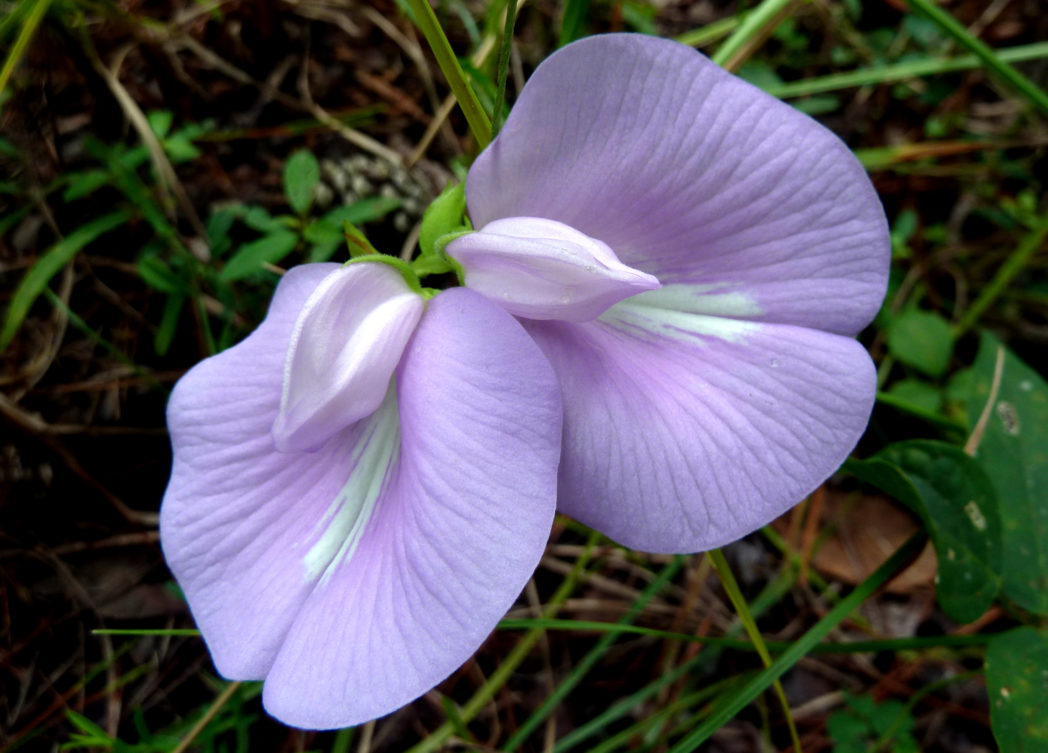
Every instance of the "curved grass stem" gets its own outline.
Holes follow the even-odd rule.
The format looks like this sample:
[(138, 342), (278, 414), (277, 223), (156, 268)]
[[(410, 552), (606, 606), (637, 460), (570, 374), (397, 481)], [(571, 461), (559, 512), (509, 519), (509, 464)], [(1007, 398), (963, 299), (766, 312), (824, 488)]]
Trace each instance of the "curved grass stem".
[(414, 14), (416, 23), (426, 39), (467, 121), (480, 150), (490, 143), (492, 136), (492, 126), (475, 93), (466, 79), (465, 74), (428, 0), (408, 0), (409, 6)]
[[(765, 666), (771, 666), (772, 658), (727, 561), (720, 549), (714, 549), (706, 554), (714, 568), (748, 635)], [(793, 747), (794, 753), (802, 753), (800, 740), (785, 693), (779, 680), (775, 679), (772, 684), (783, 710)]]

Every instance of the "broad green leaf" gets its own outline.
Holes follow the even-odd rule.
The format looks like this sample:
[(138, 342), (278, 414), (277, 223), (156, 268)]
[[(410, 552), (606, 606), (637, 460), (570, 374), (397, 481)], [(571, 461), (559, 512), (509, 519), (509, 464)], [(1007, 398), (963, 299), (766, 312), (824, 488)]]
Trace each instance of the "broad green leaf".
[(319, 165), (316, 159), (309, 151), (300, 150), (293, 153), (286, 162), (283, 176), (285, 193), (289, 204), (295, 213), (301, 216), (308, 212), (312, 204), (316, 188), (319, 182)]
[(419, 245), (423, 256), (436, 254), (436, 240), (449, 232), (463, 225), (463, 220), (466, 203), (463, 183), (458, 183), (446, 187), (425, 211), (420, 228)]
[(219, 279), (224, 282), (229, 282), (247, 277), (260, 271), (264, 263), (276, 264), (294, 249), (297, 243), (297, 237), (294, 233), (284, 230), (263, 237), (240, 247), (219, 274)]
[(92, 241), (130, 220), (133, 214), (126, 210), (119, 210), (94, 220), (80, 227), (40, 256), (22, 279), (11, 298), (0, 333), (0, 349), (6, 348), (23, 322), (35, 300), (41, 294), (51, 278), (83, 248)]
[(992, 729), (1001, 753), (1042, 753), (1048, 749), (1048, 635), (1031, 627), (1020, 627), (994, 637), (988, 646), (985, 665)]
[(901, 313), (892, 319), (888, 329), (887, 344), (892, 353), (899, 361), (933, 377), (939, 377), (945, 374), (953, 349), (953, 339), (948, 322), (940, 316), (933, 313), (912, 309)]
[[(1023, 608), (1041, 614), (1048, 614), (1048, 385), (1042, 377), (1005, 348), (1000, 386), (975, 455), (994, 485), (999, 500), (1004, 554), (1002, 592)], [(998, 349), (1003, 346), (992, 335), (983, 334), (977, 359), (972, 369), (972, 391), (967, 402), (968, 422), (975, 427), (990, 395)]]
[(977, 462), (953, 445), (929, 440), (914, 440), (890, 445), (868, 461), (847, 461), (845, 468), (866, 482), (886, 492), (910, 507), (923, 521), (930, 534), (937, 553), (939, 571), (937, 585), (938, 599), (945, 612), (958, 622), (967, 623), (980, 617), (992, 603), (1000, 588), (1001, 556), (1001, 537), (996, 498), (992, 485)]

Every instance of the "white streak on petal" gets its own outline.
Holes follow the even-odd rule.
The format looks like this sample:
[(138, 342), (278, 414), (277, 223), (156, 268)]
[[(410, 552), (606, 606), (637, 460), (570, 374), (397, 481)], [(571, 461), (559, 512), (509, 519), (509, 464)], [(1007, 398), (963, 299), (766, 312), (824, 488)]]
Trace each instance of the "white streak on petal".
[(640, 336), (654, 332), (671, 339), (694, 343), (697, 337), (713, 337), (732, 343), (742, 342), (762, 328), (760, 323), (739, 319), (743, 317), (759, 317), (763, 312), (755, 299), (740, 291), (712, 292), (727, 287), (723, 284), (707, 285), (669, 285), (660, 289), (639, 294), (610, 308), (600, 320)]
[(385, 398), (378, 410), (369, 418), (351, 458), (352, 471), (342, 489), (314, 528), (314, 535), (319, 534), (319, 538), (304, 556), (305, 576), (308, 581), (319, 580), (318, 586), (326, 583), (334, 570), (351, 558), (374, 511), (375, 505), (395, 463), (399, 448), (399, 420), (395, 387), (391, 382)]

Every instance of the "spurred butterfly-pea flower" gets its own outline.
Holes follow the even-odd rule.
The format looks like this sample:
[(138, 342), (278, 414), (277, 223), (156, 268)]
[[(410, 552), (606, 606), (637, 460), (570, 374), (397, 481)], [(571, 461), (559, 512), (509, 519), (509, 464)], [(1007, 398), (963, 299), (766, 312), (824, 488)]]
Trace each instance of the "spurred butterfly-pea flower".
[[(627, 546), (651, 552), (695, 552), (722, 546), (769, 522), (809, 493), (840, 465), (863, 433), (875, 398), (875, 376), (871, 358), (853, 337), (872, 320), (885, 294), (890, 254), (889, 235), (881, 204), (862, 167), (839, 138), (803, 114), (727, 73), (693, 50), (669, 41), (618, 33), (583, 39), (551, 55), (532, 75), (498, 137), (471, 166), (465, 187), (469, 212), (479, 232), (450, 242), (446, 252), (464, 266), (465, 284), (500, 300), (482, 273), (519, 240), (522, 248), (534, 243), (541, 222), (555, 228), (545, 236), (552, 247), (560, 237), (601, 250), (616, 278), (657, 288), (622, 299), (589, 322), (566, 316), (537, 316), (509, 305), (555, 368), (563, 394), (564, 427), (557, 508)], [(513, 285), (509, 269), (502, 288)]]
[(295, 267), (282, 278), (263, 324), (242, 343), (197, 365), (176, 386), (167, 412), (175, 462), (161, 517), (161, 544), (220, 673), (231, 679), (265, 679), (263, 701), (270, 714), (297, 727), (332, 728), (379, 717), (423, 694), (465, 662), (512, 604), (539, 561), (556, 507), (624, 544), (649, 551), (694, 552), (725, 544), (770, 521), (830, 475), (856, 443), (868, 420), (875, 389), (872, 362), (853, 336), (871, 320), (885, 291), (888, 255), (886, 221), (868, 178), (843, 144), (814, 121), (734, 78), (691, 49), (648, 36), (608, 35), (570, 44), (544, 62), (528, 81), (500, 135), (471, 168), (465, 189), (475, 231), (445, 245), (466, 286), (430, 295), (410, 272), (373, 260)]

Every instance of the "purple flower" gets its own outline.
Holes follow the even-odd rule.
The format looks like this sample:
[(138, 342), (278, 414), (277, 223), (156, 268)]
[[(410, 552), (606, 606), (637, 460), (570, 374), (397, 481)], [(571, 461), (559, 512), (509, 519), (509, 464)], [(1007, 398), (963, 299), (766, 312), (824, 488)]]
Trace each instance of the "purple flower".
[(536, 69), (498, 139), (477, 159), (466, 180), (469, 211), (478, 230), (447, 244), (467, 284), (430, 297), (398, 269), (375, 261), (298, 266), (282, 278), (264, 323), (241, 344), (196, 366), (177, 384), (167, 413), (175, 460), (161, 515), (162, 546), (221, 674), (232, 679), (265, 679), (265, 708), (286, 723), (315, 729), (345, 726), (386, 714), (435, 686), (471, 655), (519, 593), (542, 554), (555, 506), (625, 544), (650, 551), (695, 552), (734, 540), (779, 515), (833, 472), (863, 432), (874, 397), (873, 363), (852, 337), (872, 318), (884, 293), (888, 255), (886, 223), (870, 182), (848, 149), (817, 123), (724, 72), (697, 53), (665, 40), (611, 34), (570, 44)]
[(724, 545), (773, 520), (837, 470), (865, 429), (875, 396), (874, 364), (853, 337), (872, 320), (885, 294), (890, 254), (888, 230), (880, 202), (863, 168), (840, 140), (813, 120), (729, 74), (696, 52), (670, 41), (628, 34), (584, 38), (552, 55), (532, 75), (496, 141), (474, 162), (466, 183), (468, 208), (479, 233), (449, 243), (448, 255), (461, 258), (470, 287), (470, 266), (489, 228), (535, 218), (555, 221), (613, 251), (623, 265), (656, 278), (662, 287), (620, 301), (592, 321), (523, 321), (557, 373), (564, 399), (564, 428), (557, 508), (627, 546), (651, 552), (696, 552)]

